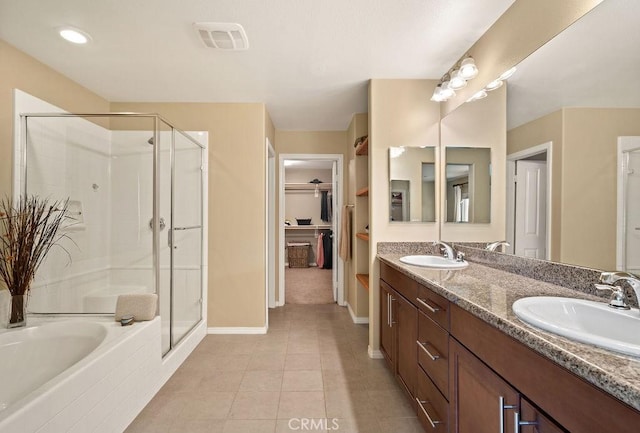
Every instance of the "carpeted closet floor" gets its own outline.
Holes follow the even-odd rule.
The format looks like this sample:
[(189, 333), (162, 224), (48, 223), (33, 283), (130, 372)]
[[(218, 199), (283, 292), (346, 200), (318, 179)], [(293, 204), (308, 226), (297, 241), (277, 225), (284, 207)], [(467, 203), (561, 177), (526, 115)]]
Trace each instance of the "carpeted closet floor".
[(320, 269), (316, 267), (302, 268), (287, 268), (285, 270), (285, 304), (325, 304), (334, 303), (332, 285), (332, 269)]

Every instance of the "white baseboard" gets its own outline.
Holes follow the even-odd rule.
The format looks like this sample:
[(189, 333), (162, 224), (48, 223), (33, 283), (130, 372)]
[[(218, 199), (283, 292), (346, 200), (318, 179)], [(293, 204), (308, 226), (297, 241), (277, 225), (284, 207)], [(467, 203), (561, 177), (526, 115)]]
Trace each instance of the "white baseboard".
[(368, 324), (369, 322), (369, 318), (367, 317), (360, 317), (356, 316), (351, 307), (347, 302), (347, 307), (350, 315), (354, 324)]
[(262, 327), (211, 327), (207, 328), (207, 334), (267, 334), (267, 326)]
[(368, 356), (373, 359), (380, 359), (385, 358), (380, 350), (374, 350), (370, 347), (372, 346), (368, 346)]

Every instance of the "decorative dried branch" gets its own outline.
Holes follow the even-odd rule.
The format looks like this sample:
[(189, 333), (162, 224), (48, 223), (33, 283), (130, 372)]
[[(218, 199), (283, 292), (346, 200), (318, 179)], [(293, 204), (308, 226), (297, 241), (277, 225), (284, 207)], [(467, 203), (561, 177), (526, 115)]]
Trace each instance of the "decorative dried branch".
[[(64, 238), (69, 238), (66, 234), (57, 232), (67, 217), (68, 199), (63, 201), (55, 201), (50, 204), (48, 199), (42, 199), (36, 196), (20, 197), (15, 208), (10, 199), (6, 198), (0, 202), (0, 268), (0, 275), (11, 295), (23, 295), (28, 294), (31, 283), (37, 270), (53, 246), (58, 244)], [(69, 258), (69, 253), (63, 248)]]

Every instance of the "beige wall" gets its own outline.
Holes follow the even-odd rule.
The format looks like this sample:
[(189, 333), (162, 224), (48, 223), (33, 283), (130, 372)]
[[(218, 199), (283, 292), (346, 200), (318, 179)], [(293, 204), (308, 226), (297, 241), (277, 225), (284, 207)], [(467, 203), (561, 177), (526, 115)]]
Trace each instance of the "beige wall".
[(509, 154), (550, 141), (553, 143), (552, 206), (552, 260), (600, 269), (615, 269), (616, 259), (616, 230), (617, 206), (616, 201), (617, 137), (629, 135), (634, 136), (640, 135), (640, 109), (580, 108), (565, 108), (514, 129), (508, 132)]
[(265, 187), (265, 137), (268, 123), (264, 104), (176, 103), (127, 103), (118, 102), (110, 104), (113, 111), (156, 112), (170, 120), (178, 127), (185, 130), (204, 130), (209, 132), (209, 254), (208, 327), (265, 327), (265, 276), (266, 270), (264, 217), (266, 204)]
[(13, 89), (19, 89), (71, 112), (109, 112), (109, 102), (96, 94), (81, 86), (0, 39), (0, 198), (11, 194), (12, 185), (13, 139)]
[(565, 108), (564, 113), (563, 179), (562, 224), (561, 228), (562, 246), (561, 261), (606, 270), (614, 270), (616, 263), (616, 228), (617, 206), (616, 198), (617, 184), (617, 136), (640, 136), (640, 109), (574, 108)]
[(478, 76), (469, 82), (467, 87), (457, 92), (457, 96), (442, 104), (442, 113), (443, 117), (450, 113), (465, 102), (470, 97), (513, 66), (517, 64), (604, 0), (516, 0), (508, 10), (503, 14), (467, 52), (473, 57), (479, 70)]
[[(281, 154), (338, 154), (343, 155), (343, 176), (347, 176), (348, 147), (347, 146), (347, 131), (287, 131), (275, 130), (275, 148), (277, 157), (276, 170), (276, 184), (278, 184), (280, 178), (279, 165), (279, 159)], [(276, 268), (279, 269), (284, 265), (279, 262), (279, 254), (276, 254)], [(343, 197), (346, 197), (347, 189), (346, 182), (343, 182)], [(279, 229), (276, 229), (276, 245), (279, 245)], [(283, 221), (277, 217), (275, 218), (279, 228)], [(278, 290), (276, 290), (276, 302), (280, 302)], [(277, 202), (276, 209), (280, 209)]]
[(551, 159), (552, 164), (551, 211), (551, 250), (550, 259), (554, 261), (561, 261), (562, 254), (561, 231), (562, 201), (562, 175), (563, 153), (563, 110), (558, 110), (526, 124), (522, 125), (507, 132), (507, 154), (510, 155), (548, 142), (552, 143)]
[[(491, 148), (491, 222), (487, 224), (467, 224), (443, 223), (440, 238), (446, 241), (460, 241), (487, 242), (503, 239), (506, 234), (506, 217), (505, 213), (506, 189), (506, 85), (488, 94), (487, 98), (471, 103), (464, 104), (446, 117), (441, 122), (441, 146), (446, 147), (468, 147)], [(442, 221), (446, 221), (445, 208), (439, 216)], [(441, 171), (445, 166), (446, 162), (443, 157), (440, 162)]]
[[(370, 218), (369, 267), (370, 294), (369, 299), (370, 338), (369, 342), (371, 350), (379, 350), (379, 267), (376, 258), (377, 243), (385, 241), (426, 241), (439, 239), (438, 223), (390, 223), (389, 218), (389, 162), (388, 151), (389, 147), (404, 146), (414, 147), (439, 145), (439, 131), (440, 109), (439, 104), (430, 100), (436, 80), (400, 80), (372, 79), (369, 85), (369, 211)], [(437, 170), (436, 179), (440, 176)], [(439, 152), (435, 153), (437, 160)], [(440, 201), (438, 195), (436, 203)]]

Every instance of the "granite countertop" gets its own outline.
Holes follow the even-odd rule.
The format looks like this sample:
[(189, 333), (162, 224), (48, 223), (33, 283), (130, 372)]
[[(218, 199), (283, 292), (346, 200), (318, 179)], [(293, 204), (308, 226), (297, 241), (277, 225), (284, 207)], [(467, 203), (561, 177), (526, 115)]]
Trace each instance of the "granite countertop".
[(518, 319), (512, 309), (512, 303), (521, 298), (533, 296), (557, 296), (604, 301), (601, 299), (585, 293), (485, 266), (477, 263), (469, 262), (469, 267), (463, 270), (452, 271), (436, 270), (407, 265), (398, 260), (405, 254), (379, 253), (377, 258), (415, 280), (426, 285), (455, 304), (502, 331), (599, 388), (640, 411), (640, 359), (574, 341), (531, 327)]

